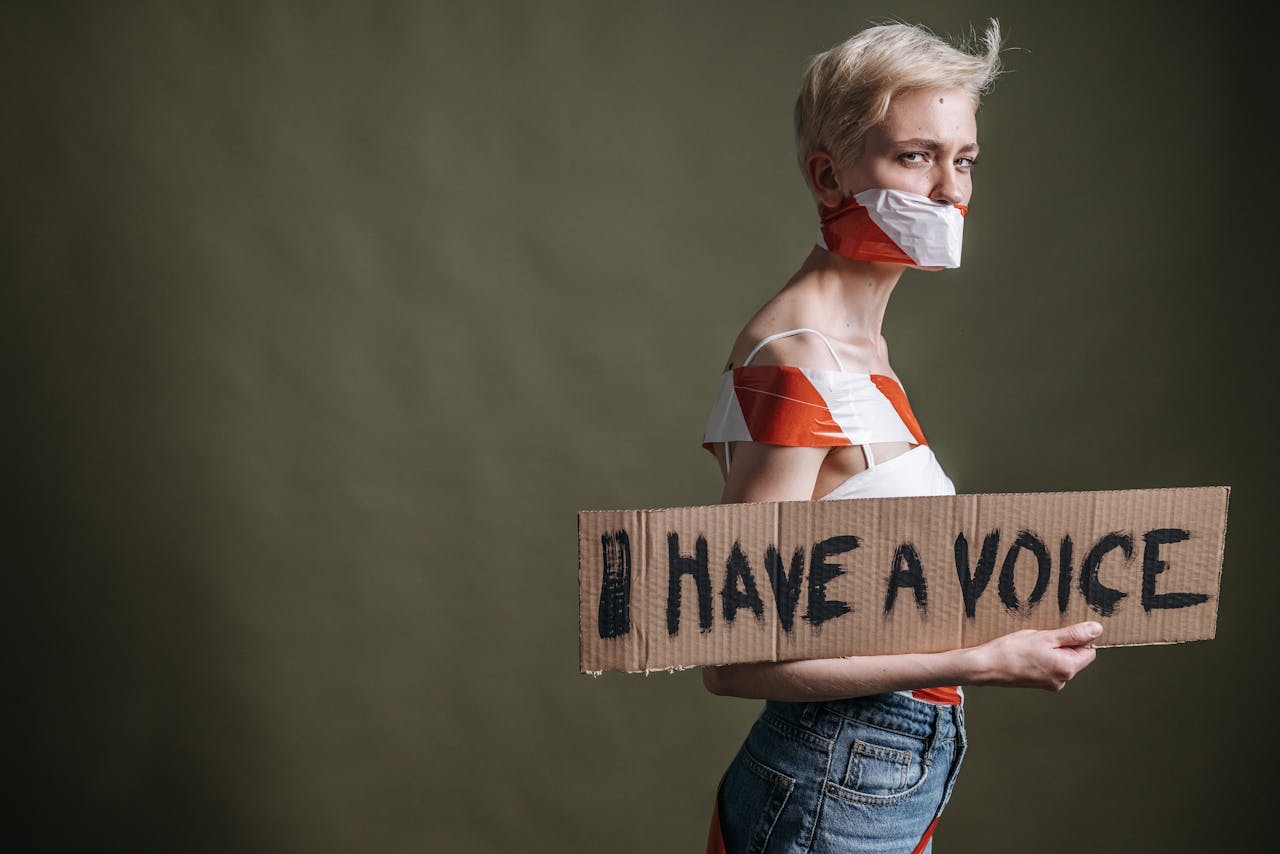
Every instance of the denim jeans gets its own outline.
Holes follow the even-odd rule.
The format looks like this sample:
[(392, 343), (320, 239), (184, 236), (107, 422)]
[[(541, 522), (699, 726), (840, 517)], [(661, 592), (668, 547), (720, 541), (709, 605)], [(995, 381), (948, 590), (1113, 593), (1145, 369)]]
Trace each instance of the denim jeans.
[(872, 852), (879, 854), (910, 854), (931, 822), (940, 814), (950, 796), (966, 746), (963, 707), (927, 704), (896, 693), (814, 704), (768, 702), (723, 777), (718, 798), (720, 822), (727, 852)]

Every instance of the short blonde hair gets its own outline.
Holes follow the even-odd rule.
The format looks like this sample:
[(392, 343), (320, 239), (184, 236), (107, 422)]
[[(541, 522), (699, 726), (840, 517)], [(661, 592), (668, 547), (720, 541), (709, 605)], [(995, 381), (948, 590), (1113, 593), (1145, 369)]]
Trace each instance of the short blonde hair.
[(902, 23), (885, 24), (865, 29), (835, 47), (812, 58), (806, 68), (794, 111), (797, 157), (802, 171), (810, 153), (823, 151), (844, 166), (861, 153), (868, 129), (885, 119), (893, 96), (905, 90), (938, 87), (965, 89), (976, 108), (1000, 71), (1000, 32), (998, 22), (992, 18), (980, 40), (973, 34), (968, 42), (955, 47), (923, 27)]

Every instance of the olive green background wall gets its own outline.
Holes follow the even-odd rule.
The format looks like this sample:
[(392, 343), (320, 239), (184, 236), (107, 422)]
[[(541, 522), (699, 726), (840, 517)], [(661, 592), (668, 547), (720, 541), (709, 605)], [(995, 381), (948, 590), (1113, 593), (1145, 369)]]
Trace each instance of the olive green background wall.
[(896, 369), (957, 488), (966, 492), (1231, 484), (1233, 499), (1217, 641), (1173, 647), (1108, 651), (1062, 694), (975, 688), (969, 695), (972, 752), (935, 847), (944, 852), (1232, 851), (1265, 838), (1276, 750), (1269, 704), (1277, 564), (1266, 544), (1275, 527), (1274, 146), (1258, 121), (1273, 105), (1267, 25), (1208, 6), (1163, 3), (6, 3), (0, 13), (5, 423), (12, 780), (22, 850), (319, 852), (696, 851), (702, 846), (714, 786), (757, 706), (704, 694), (697, 673), (591, 679), (577, 674), (575, 510), (713, 503), (720, 492), (714, 463), (698, 446), (715, 379), (737, 329), (798, 265), (815, 233), (814, 214), (792, 161), (788, 111), (805, 60), (879, 16), (894, 15), (953, 34), (996, 14), (1017, 51), (979, 118), (983, 148), (961, 271), (905, 275), (886, 321)]

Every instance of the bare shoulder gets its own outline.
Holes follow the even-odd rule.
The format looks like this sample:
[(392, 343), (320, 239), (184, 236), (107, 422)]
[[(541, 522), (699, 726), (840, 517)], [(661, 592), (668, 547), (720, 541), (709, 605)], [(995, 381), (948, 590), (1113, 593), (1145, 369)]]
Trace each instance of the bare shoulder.
[[(832, 340), (812, 325), (800, 325), (777, 330), (768, 334), (791, 331), (796, 333), (769, 341), (759, 350), (751, 361), (751, 365), (785, 365), (820, 370), (840, 370), (841, 366), (827, 343)], [(768, 335), (758, 335), (756, 343), (765, 339)], [(743, 356), (750, 352), (749, 348)], [(742, 364), (740, 360), (734, 364)]]
[(751, 358), (751, 365), (788, 365), (823, 370), (833, 370), (839, 368), (826, 342), (831, 340), (828, 331), (823, 329), (823, 313), (819, 304), (800, 289), (787, 288), (766, 303), (744, 327), (734, 344), (726, 369), (741, 366), (760, 343), (775, 335), (780, 336), (764, 344)]

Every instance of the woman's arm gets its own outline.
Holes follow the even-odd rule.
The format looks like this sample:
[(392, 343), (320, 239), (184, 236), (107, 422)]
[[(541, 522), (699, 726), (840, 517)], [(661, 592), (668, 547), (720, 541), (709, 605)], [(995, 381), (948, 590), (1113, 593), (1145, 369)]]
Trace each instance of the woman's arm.
[(730, 461), (730, 469), (721, 498), (721, 504), (769, 501), (811, 500), (820, 467), (831, 449), (824, 447), (788, 447), (750, 442), (736, 442)]
[(1051, 630), (1023, 630), (1006, 635), (979, 646), (939, 653), (902, 654), (729, 665), (703, 668), (703, 682), (708, 691), (722, 695), (793, 702), (830, 700), (904, 690), (963, 684), (1042, 688), (1056, 692), (1093, 660), (1097, 652), (1087, 645), (1101, 635), (1102, 626), (1094, 621)]
[[(712, 694), (785, 701), (817, 701), (959, 684), (1041, 688), (1057, 691), (1095, 658), (1095, 650), (1087, 646), (1101, 634), (1101, 624), (1089, 622), (1052, 630), (1021, 630), (974, 647), (940, 653), (902, 654), (729, 665), (703, 668), (703, 683)], [(785, 447), (746, 442), (736, 444), (721, 503), (811, 499), (819, 470), (829, 449)]]

